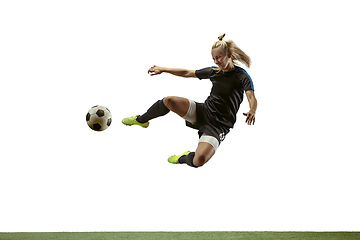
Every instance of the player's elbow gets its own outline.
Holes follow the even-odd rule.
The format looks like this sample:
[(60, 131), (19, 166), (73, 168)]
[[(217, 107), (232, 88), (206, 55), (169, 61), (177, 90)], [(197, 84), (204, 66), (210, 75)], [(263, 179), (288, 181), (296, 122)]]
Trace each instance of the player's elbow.
[(195, 78), (196, 77), (195, 72), (195, 70), (187, 70), (186, 75), (185, 73), (184, 77), (189, 78)]

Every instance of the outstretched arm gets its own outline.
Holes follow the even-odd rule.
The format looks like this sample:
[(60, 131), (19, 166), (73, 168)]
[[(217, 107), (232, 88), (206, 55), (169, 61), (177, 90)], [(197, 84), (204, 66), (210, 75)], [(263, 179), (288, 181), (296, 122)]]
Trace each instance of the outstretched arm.
[(249, 125), (253, 124), (254, 126), (255, 120), (255, 115), (257, 107), (257, 101), (255, 97), (254, 92), (253, 90), (249, 90), (245, 92), (249, 103), (250, 109), (248, 113), (243, 113), (244, 116), (246, 116), (246, 120), (245, 122)]
[(151, 76), (160, 74), (164, 72), (172, 74), (176, 76), (184, 77), (188, 78), (191, 77), (195, 78), (196, 77), (195, 72), (195, 70), (191, 70), (176, 68), (170, 68), (160, 67), (155, 65), (149, 69), (148, 72)]

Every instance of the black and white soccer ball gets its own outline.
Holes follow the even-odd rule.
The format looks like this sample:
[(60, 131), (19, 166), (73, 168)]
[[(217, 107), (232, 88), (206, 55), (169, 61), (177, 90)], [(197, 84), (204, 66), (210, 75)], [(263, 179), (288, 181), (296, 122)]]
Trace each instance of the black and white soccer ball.
[(109, 109), (105, 107), (100, 105), (96, 105), (90, 109), (86, 115), (86, 121), (89, 127), (94, 130), (97, 131), (102, 131), (106, 129), (110, 126), (112, 121), (112, 117), (111, 113)]

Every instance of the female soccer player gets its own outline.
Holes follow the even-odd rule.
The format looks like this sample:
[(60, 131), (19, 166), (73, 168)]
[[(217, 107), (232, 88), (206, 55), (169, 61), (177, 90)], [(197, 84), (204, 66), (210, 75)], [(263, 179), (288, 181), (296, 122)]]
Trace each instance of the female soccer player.
[(186, 98), (171, 96), (166, 97), (158, 101), (151, 106), (145, 114), (132, 117), (126, 118), (121, 121), (126, 125), (138, 125), (145, 128), (149, 126), (149, 120), (165, 115), (170, 111), (174, 112), (186, 120), (186, 125), (198, 130), (199, 138), (198, 146), (195, 152), (188, 151), (180, 155), (171, 156), (167, 161), (176, 164), (181, 163), (185, 163), (192, 167), (198, 167), (202, 166), (211, 159), (219, 146), (236, 121), (236, 115), (243, 100), (243, 93), (245, 92), (251, 109), (245, 114), (246, 118), (246, 123), (250, 125), (255, 123), (255, 114), (257, 107), (257, 101), (254, 94), (254, 88), (252, 80), (246, 71), (242, 68), (236, 65), (236, 61), (243, 63), (249, 68), (251, 64), (250, 58), (231, 40), (223, 41), (224, 33), (218, 37), (219, 41), (215, 42), (212, 47), (211, 52), (214, 62), (218, 67), (210, 67), (198, 70), (191, 70), (159, 67), (155, 65), (148, 70), (151, 76), (163, 73), (169, 73), (177, 76), (189, 78), (210, 79), (213, 85), (209, 96), (204, 103), (198, 103)]

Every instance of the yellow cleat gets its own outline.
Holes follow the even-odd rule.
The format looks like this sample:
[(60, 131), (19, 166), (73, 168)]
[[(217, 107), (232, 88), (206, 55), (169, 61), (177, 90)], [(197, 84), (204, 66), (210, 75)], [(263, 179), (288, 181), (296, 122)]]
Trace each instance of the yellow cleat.
[(174, 155), (169, 158), (168, 157), (168, 162), (171, 163), (175, 164), (179, 164), (179, 161), (178, 161), (180, 157), (187, 155), (191, 152), (190, 151), (186, 151), (186, 152), (180, 155)]
[(130, 126), (134, 125), (138, 125), (144, 128), (147, 128), (149, 126), (149, 122), (144, 123), (140, 123), (135, 119), (140, 115), (136, 115), (138, 116), (125, 118), (122, 121), (123, 124)]

